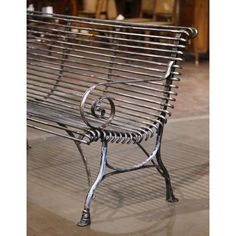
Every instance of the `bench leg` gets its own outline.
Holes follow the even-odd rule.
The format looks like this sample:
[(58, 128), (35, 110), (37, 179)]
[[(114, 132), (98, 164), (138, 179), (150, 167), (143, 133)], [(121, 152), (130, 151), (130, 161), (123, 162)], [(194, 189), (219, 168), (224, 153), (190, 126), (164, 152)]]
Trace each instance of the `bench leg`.
[[(83, 153), (81, 146), (81, 143), (78, 141), (73, 140), (75, 141), (74, 142), (82, 158), (83, 163), (85, 167), (86, 172), (88, 181), (88, 184), (89, 188), (91, 187), (92, 179), (90, 170), (88, 164), (87, 160)], [(73, 134), (74, 133), (68, 130), (65, 130), (69, 136), (73, 137), (74, 138), (75, 138), (75, 135)], [(67, 127), (63, 124), (59, 123), (57, 123), (61, 126), (65, 128)]]
[[(166, 200), (169, 202), (178, 202), (178, 200), (174, 195), (171, 183), (170, 175), (169, 175), (168, 171), (164, 165), (161, 158), (161, 144), (160, 147), (156, 155), (157, 162), (160, 169), (161, 169), (162, 175), (165, 179), (166, 189)], [(157, 135), (161, 137), (159, 138), (162, 139), (163, 129), (163, 127), (161, 127)]]
[(101, 156), (100, 169), (97, 178), (90, 189), (88, 193), (85, 201), (84, 208), (80, 222), (77, 223), (77, 225), (81, 227), (86, 226), (91, 224), (90, 213), (90, 205), (96, 189), (102, 181), (105, 175), (105, 170), (107, 162), (107, 142), (104, 141), (103, 143)]
[[(178, 200), (174, 195), (171, 183), (170, 177), (168, 171), (164, 165), (161, 158), (161, 140), (163, 131), (163, 127), (162, 129), (161, 127), (157, 135), (157, 140), (159, 139), (160, 141), (160, 145), (156, 154), (157, 164), (152, 159), (151, 161), (156, 168), (159, 173), (165, 178), (166, 188), (166, 200), (169, 202), (177, 202)], [(149, 156), (148, 152), (140, 145), (142, 144), (138, 144), (138, 145), (141, 149), (146, 155), (147, 156)]]
[(160, 150), (162, 149), (159, 149), (157, 154), (156, 157), (158, 164), (161, 170), (162, 170), (163, 176), (165, 178), (166, 190), (166, 200), (169, 202), (178, 202), (178, 200), (174, 195), (171, 183), (170, 175), (169, 175), (168, 171), (164, 165), (161, 158), (161, 152)]
[(81, 144), (79, 142), (75, 141), (74, 141), (80, 154), (82, 158), (83, 164), (84, 164), (87, 176), (88, 184), (89, 188), (90, 188), (92, 183), (92, 179), (90, 169), (88, 165), (87, 159), (86, 158), (83, 153), (81, 146)]

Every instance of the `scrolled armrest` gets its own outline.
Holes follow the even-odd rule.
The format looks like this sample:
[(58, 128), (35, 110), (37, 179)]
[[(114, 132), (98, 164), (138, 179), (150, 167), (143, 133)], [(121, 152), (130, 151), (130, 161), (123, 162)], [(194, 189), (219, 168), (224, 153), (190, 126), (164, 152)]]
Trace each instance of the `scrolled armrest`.
[[(83, 96), (81, 103), (80, 110), (81, 117), (85, 124), (92, 128), (104, 128), (110, 124), (114, 117), (115, 113), (115, 107), (114, 103), (111, 98), (104, 94), (101, 95), (95, 100), (91, 103), (90, 111), (90, 115), (94, 118), (101, 121), (97, 123), (101, 125), (96, 126), (90, 122), (88, 118), (86, 116), (85, 106), (88, 98), (97, 87), (105, 85), (109, 83), (100, 83), (98, 84), (93, 86), (86, 90), (86, 91)], [(104, 107), (103, 104), (104, 101), (108, 101), (108, 102), (110, 106), (109, 111), (106, 110), (108, 109)], [(108, 112), (109, 112), (109, 116), (106, 116)]]
[[(171, 70), (174, 63), (175, 62), (171, 61), (168, 66), (166, 73), (163, 77), (159, 77), (155, 79), (143, 79), (120, 81), (103, 82), (92, 86), (86, 90), (82, 98), (80, 106), (80, 111), (81, 117), (85, 124), (90, 127), (93, 128), (98, 128), (103, 129), (109, 125), (112, 121), (114, 119), (115, 113), (115, 105), (113, 101), (110, 97), (106, 95), (106, 89), (102, 90), (103, 89), (97, 89), (100, 86), (101, 87), (105, 87), (107, 88), (117, 84), (126, 84), (144, 82), (153, 81), (157, 80), (158, 81), (168, 79), (171, 74)], [(96, 99), (89, 103), (88, 102), (88, 98), (95, 90), (100, 91), (102, 91), (102, 94), (97, 97)], [(106, 100), (106, 107), (102, 105)], [(86, 107), (86, 104), (89, 104), (90, 108)], [(108, 109), (107, 104), (109, 104), (109, 108)], [(93, 122), (93, 120), (95, 120), (98, 122)], [(91, 123), (96, 123), (96, 125), (95, 125)], [(90, 119), (87, 117), (90, 116)]]

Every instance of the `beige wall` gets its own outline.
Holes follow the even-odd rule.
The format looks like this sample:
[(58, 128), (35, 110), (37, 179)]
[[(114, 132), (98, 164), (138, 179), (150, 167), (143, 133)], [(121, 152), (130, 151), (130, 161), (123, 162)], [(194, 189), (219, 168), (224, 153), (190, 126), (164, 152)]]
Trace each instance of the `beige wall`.
[[(116, 10), (115, 0), (108, 0), (108, 17), (109, 19), (113, 19), (116, 18), (117, 14), (117, 8)], [(95, 12), (96, 10), (96, 6), (97, 0), (83, 0), (84, 10), (91, 12)], [(104, 1), (105, 0), (101, 0), (99, 1), (103, 1), (102, 11), (105, 11), (106, 9), (106, 0)]]
[[(173, 10), (174, 4), (174, 0), (142, 0), (142, 10), (145, 11), (153, 11), (154, 7), (155, 8), (155, 12), (160, 12), (165, 13), (172, 12)], [(158, 5), (157, 3), (158, 1)]]

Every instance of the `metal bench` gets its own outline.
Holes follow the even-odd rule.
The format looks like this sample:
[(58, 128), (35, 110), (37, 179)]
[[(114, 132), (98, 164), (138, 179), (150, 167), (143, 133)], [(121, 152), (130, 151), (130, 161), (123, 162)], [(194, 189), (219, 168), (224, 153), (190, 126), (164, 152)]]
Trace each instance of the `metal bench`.
[[(70, 139), (74, 141), (82, 157), (86, 170), (90, 189), (86, 198), (81, 220), (77, 225), (85, 226), (90, 224), (90, 205), (95, 191), (102, 180), (111, 175), (137, 170), (143, 168), (155, 167), (160, 174), (164, 177), (166, 185), (166, 200), (170, 202), (176, 202), (171, 185), (169, 174), (161, 159), (161, 142), (163, 129), (175, 100), (177, 85), (180, 75), (181, 63), (183, 56), (183, 52), (190, 39), (196, 36), (197, 32), (194, 28), (137, 24), (114, 21), (91, 19), (60, 15), (44, 15), (40, 12), (27, 12), (27, 123), (29, 127)], [(107, 157), (107, 149), (108, 143), (114, 145), (118, 143), (125, 145), (137, 145), (144, 153), (146, 160), (131, 167), (125, 168), (117, 168), (109, 163)], [(101, 141), (102, 145), (102, 152), (99, 172), (96, 180), (92, 183), (90, 171), (80, 145), (89, 143)], [(151, 154), (144, 149), (143, 143), (155, 137), (156, 143)]]

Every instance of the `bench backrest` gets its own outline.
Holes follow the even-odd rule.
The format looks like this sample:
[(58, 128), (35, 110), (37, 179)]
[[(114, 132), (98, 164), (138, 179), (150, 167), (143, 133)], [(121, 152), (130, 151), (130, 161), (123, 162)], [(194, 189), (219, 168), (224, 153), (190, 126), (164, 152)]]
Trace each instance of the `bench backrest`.
[[(121, 126), (128, 132), (146, 132), (148, 138), (159, 123), (163, 125), (170, 113), (169, 108), (173, 107), (177, 86), (175, 82), (179, 80), (181, 66), (179, 65), (183, 57), (183, 52), (190, 38), (194, 37), (196, 33), (193, 29), (180, 27), (136, 24), (125, 23), (118, 21), (111, 21), (65, 16), (61, 15), (45, 16), (38, 12), (28, 12), (27, 23), (27, 99), (33, 102), (40, 102), (47, 106), (58, 109), (62, 111), (80, 115), (80, 106), (81, 100), (86, 90), (95, 84), (122, 81), (122, 83), (111, 83), (98, 86), (88, 99), (85, 112), (93, 124), (101, 121), (89, 113), (96, 99), (104, 94), (114, 102), (116, 111), (114, 119), (110, 125), (103, 130), (111, 130), (119, 132)], [(103, 101), (105, 109), (109, 109), (109, 101)]]

